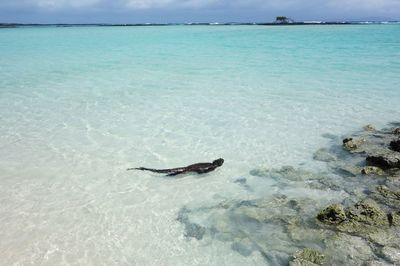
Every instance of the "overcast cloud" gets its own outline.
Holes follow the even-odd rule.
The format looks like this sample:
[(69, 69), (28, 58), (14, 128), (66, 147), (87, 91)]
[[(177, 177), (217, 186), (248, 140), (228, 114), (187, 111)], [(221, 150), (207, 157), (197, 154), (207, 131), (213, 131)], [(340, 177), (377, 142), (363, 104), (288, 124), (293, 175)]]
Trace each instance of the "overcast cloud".
[(255, 22), (272, 21), (276, 15), (287, 15), (296, 20), (348, 20), (371, 19), (387, 19), (400, 20), (400, 0), (0, 0), (0, 22), (21, 22), (58, 23), (62, 22), (73, 23), (88, 23), (99, 22), (122, 23), (155, 22), (174, 22), (209, 21), (230, 22), (234, 21), (241, 22)]

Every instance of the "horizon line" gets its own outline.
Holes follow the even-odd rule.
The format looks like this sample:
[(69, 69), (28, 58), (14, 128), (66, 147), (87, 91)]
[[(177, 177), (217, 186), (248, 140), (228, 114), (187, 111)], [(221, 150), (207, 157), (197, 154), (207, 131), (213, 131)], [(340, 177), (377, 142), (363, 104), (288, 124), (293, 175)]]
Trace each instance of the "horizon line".
[(332, 21), (308, 20), (303, 21), (296, 21), (287, 23), (271, 22), (180, 22), (158, 23), (145, 22), (143, 23), (101, 23), (103, 22), (95, 23), (30, 23), (8, 22), (0, 22), (0, 27), (9, 26), (7, 27), (30, 26), (152, 26), (185, 25), (216, 25), (214, 26), (223, 25), (276, 25), (276, 26), (280, 25), (284, 26), (289, 25), (326, 25), (333, 24), (337, 25), (354, 24), (379, 24), (400, 23), (400, 20), (354, 20)]

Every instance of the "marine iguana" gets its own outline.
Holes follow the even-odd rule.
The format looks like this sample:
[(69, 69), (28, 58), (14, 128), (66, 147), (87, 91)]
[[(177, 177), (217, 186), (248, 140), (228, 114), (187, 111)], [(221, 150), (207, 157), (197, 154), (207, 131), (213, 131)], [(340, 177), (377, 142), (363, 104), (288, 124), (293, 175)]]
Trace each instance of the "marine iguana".
[(173, 176), (189, 172), (195, 172), (199, 174), (201, 174), (209, 172), (214, 170), (218, 167), (222, 166), (223, 162), (224, 164), (224, 159), (220, 158), (216, 160), (215, 160), (211, 163), (198, 163), (183, 167), (168, 169), (155, 169), (142, 167), (136, 168), (129, 168), (126, 170), (136, 170), (149, 171), (157, 173), (166, 173), (168, 177), (169, 176)]

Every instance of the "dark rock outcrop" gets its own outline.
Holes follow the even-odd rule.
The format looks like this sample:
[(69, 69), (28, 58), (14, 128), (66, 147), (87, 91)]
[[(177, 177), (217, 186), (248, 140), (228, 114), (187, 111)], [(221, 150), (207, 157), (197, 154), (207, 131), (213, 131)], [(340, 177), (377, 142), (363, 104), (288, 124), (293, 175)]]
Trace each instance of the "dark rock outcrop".
[(367, 156), (366, 160), (367, 164), (371, 166), (375, 166), (379, 167), (383, 169), (396, 168), (400, 168), (400, 153), (391, 151), (389, 150), (382, 150), (375, 153), (372, 153)]
[(398, 140), (394, 140), (390, 142), (390, 147), (393, 151), (400, 152), (400, 139), (396, 139)]
[(346, 215), (343, 206), (339, 204), (334, 204), (329, 206), (323, 210), (317, 215), (317, 219), (322, 222), (329, 224), (339, 224), (344, 221), (346, 220)]
[(353, 138), (346, 138), (344, 139), (343, 140), (343, 147), (348, 150), (355, 150), (357, 148), (357, 144), (353, 141)]
[[(397, 136), (400, 132), (400, 128), (392, 129), (377, 130), (370, 126), (366, 126), (363, 132), (353, 136), (343, 139), (343, 148), (353, 154), (357, 153), (362, 157), (366, 156), (366, 165), (380, 167), (384, 170), (395, 168), (400, 168), (400, 140)], [(365, 169), (364, 174), (368, 174), (367, 171), (372, 169)]]

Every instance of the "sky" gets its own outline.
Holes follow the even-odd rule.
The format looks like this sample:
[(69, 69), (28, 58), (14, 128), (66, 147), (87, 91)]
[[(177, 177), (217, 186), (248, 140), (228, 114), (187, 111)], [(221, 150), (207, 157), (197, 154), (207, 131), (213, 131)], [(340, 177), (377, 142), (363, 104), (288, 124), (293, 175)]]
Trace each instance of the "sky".
[(297, 21), (313, 20), (334, 21), (367, 20), (400, 20), (400, 0), (0, 0), (0, 23), (139, 23), (177, 23), (200, 22), (273, 22), (276, 16), (287, 16)]

